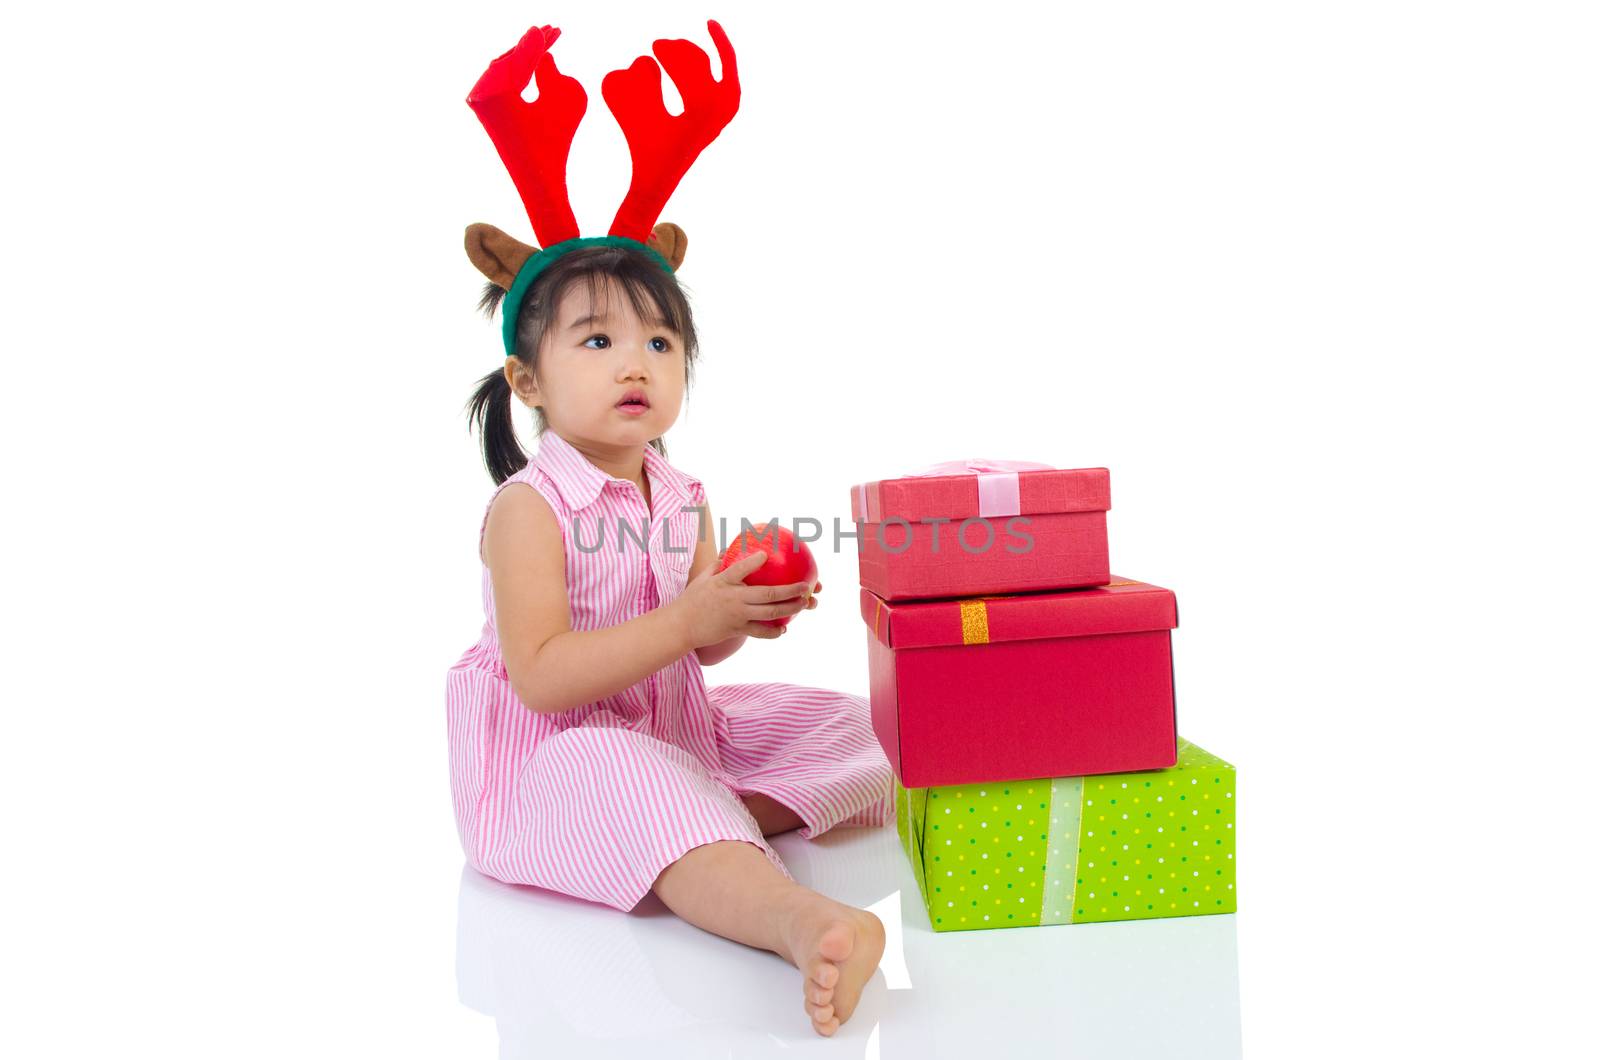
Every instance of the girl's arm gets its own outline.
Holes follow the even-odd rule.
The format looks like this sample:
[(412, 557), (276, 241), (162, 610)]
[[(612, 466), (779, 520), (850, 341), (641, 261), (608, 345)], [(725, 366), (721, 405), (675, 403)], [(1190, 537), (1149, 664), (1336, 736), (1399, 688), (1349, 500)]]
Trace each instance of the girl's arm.
[(665, 608), (658, 607), (637, 618), (601, 630), (573, 632), (571, 626), (562, 531), (550, 504), (532, 488), (502, 490), (492, 505), (485, 531), (485, 558), (490, 570), (496, 622), (503, 658), (514, 691), (525, 707), (537, 713), (559, 713), (622, 691), (675, 661), (692, 649), (688, 628)]
[[(714, 567), (719, 558), (714, 533), (711, 528), (715, 526), (708, 502), (704, 506), (695, 552), (688, 574), (688, 580), (692, 580), (704, 570)], [(738, 634), (721, 642), (695, 649), (696, 656), (703, 666), (710, 666), (731, 656), (743, 645), (747, 638), (745, 634)]]

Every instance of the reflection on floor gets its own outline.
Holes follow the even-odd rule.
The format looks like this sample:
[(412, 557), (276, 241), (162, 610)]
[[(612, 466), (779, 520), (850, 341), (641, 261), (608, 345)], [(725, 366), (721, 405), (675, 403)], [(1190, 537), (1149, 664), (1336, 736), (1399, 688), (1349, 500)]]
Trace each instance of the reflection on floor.
[(767, 1057), (820, 1048), (830, 1056), (922, 1059), (975, 1056), (1229, 1058), (1240, 1056), (1237, 956), (1234, 916), (1207, 916), (1125, 923), (933, 933), (893, 828), (841, 828), (808, 842), (791, 831), (772, 840), (797, 881), (845, 902), (874, 910), (889, 930), (885, 957), (853, 1016), (831, 1040), (815, 1035), (803, 1010), (799, 973), (779, 957), (700, 931), (675, 917), (652, 895), (630, 914), (535, 888), (507, 886), (464, 867), (460, 892), (457, 973), (461, 1002), (497, 1021), (503, 1058), (636, 1057), (647, 1047), (653, 1058)]

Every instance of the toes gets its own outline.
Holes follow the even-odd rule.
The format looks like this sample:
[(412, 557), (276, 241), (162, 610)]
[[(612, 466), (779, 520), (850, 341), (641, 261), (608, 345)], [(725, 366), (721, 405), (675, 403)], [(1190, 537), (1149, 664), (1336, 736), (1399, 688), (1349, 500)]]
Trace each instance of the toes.
[(832, 1003), (834, 991), (831, 987), (823, 987), (817, 983), (808, 981), (805, 992), (809, 1001), (818, 1005)]
[(826, 960), (817, 960), (812, 963), (809, 973), (809, 978), (820, 986), (831, 990), (838, 982), (839, 970), (837, 966)]
[(817, 946), (819, 953), (830, 961), (838, 962), (847, 959), (853, 950), (856, 935), (850, 924), (843, 922), (837, 922), (828, 928), (821, 937)]
[(835, 1018), (835, 1010), (831, 1004), (816, 1005), (809, 1002), (805, 1005), (805, 1009), (815, 1023), (826, 1023)]

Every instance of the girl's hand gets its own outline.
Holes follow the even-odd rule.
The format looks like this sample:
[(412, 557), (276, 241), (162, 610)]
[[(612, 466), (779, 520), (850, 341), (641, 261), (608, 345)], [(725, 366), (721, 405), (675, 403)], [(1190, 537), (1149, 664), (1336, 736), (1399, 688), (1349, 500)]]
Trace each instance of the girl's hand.
[(738, 635), (774, 639), (782, 635), (784, 628), (764, 625), (760, 620), (784, 617), (814, 606), (814, 588), (802, 582), (776, 586), (745, 586), (743, 579), (766, 562), (766, 552), (756, 552), (739, 560), (720, 573), (709, 567), (689, 583), (681, 594), (668, 605), (691, 650), (721, 642)]

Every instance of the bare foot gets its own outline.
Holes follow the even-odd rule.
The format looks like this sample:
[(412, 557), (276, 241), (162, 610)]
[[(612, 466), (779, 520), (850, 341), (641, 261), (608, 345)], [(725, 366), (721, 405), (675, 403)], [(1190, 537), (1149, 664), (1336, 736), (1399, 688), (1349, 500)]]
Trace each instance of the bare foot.
[(804, 1007), (818, 1033), (829, 1037), (852, 1015), (864, 986), (880, 963), (885, 945), (885, 929), (874, 913), (845, 905), (814, 892), (803, 892), (781, 929), (791, 962), (803, 973)]

